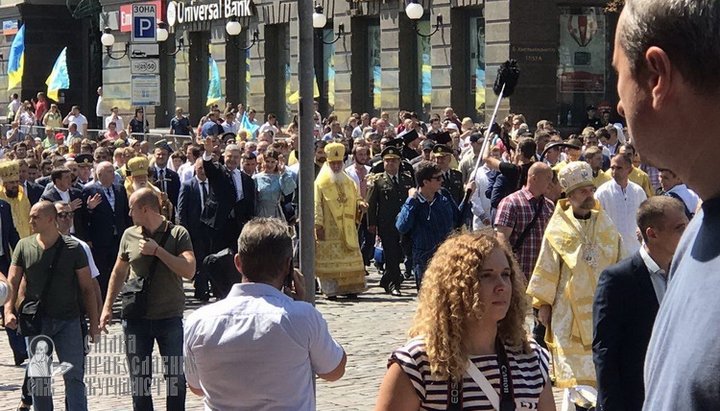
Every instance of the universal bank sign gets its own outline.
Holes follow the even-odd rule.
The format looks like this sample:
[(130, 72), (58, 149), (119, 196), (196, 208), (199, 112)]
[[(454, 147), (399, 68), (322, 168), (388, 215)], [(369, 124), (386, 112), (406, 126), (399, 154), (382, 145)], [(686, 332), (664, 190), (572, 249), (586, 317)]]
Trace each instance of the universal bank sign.
[(251, 0), (217, 0), (216, 2), (199, 4), (194, 2), (187, 4), (183, 2), (172, 1), (168, 2), (166, 16), (168, 25), (172, 27), (176, 24), (181, 24), (207, 21), (223, 19), (228, 19), (233, 16), (243, 17), (252, 15), (251, 6)]

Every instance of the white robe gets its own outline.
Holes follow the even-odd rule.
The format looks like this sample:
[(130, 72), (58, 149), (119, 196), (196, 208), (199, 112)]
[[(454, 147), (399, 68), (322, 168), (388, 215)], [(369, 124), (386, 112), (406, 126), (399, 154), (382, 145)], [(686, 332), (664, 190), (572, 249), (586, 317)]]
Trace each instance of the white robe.
[(648, 198), (641, 186), (635, 183), (629, 181), (624, 191), (617, 182), (613, 179), (601, 185), (597, 190), (595, 196), (609, 216), (615, 225), (622, 237), (626, 255), (631, 255), (639, 250), (641, 244), (638, 240), (637, 235), (638, 226), (636, 220), (637, 212), (641, 203)]

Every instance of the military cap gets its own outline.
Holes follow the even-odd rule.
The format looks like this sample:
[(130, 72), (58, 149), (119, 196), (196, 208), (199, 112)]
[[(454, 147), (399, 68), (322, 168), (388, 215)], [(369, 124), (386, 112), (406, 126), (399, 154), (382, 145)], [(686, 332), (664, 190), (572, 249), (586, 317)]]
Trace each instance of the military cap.
[(423, 151), (427, 150), (431, 150), (434, 148), (435, 144), (435, 142), (434, 141), (430, 139), (427, 139), (422, 142), (422, 149)]
[(154, 143), (154, 147), (166, 150), (168, 153), (172, 153), (173, 151), (169, 144), (168, 143), (165, 139), (161, 139)]
[(442, 144), (436, 144), (433, 149), (433, 155), (436, 157), (444, 156), (453, 154), (453, 150), (449, 146)]
[(381, 153), (381, 157), (384, 159), (389, 158), (397, 158), (397, 159), (401, 158), (401, 152), (399, 148), (394, 146), (388, 146), (383, 149)]
[(126, 168), (128, 176), (137, 175), (143, 175), (148, 173), (149, 166), (149, 162), (147, 158), (143, 156), (137, 156), (130, 159), (127, 163)]
[(93, 156), (89, 154), (80, 154), (76, 156), (75, 157), (75, 161), (78, 165), (79, 166), (85, 166), (92, 167), (93, 163)]

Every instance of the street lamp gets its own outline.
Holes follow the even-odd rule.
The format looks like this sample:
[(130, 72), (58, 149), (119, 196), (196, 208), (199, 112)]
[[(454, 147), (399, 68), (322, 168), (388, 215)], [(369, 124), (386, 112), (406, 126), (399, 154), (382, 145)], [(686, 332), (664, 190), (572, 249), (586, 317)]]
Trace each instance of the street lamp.
[(432, 32), (428, 34), (424, 34), (419, 31), (417, 25), (417, 21), (421, 19), (424, 14), (424, 10), (421, 4), (420, 4), (415, 0), (409, 0), (409, 1), (405, 9), (406, 14), (409, 19), (412, 20), (416, 33), (421, 36), (429, 38), (440, 30), (443, 21), (441, 13), (436, 16), (436, 21), (435, 28)]
[[(242, 30), (242, 26), (238, 19), (236, 15), (232, 15), (228, 21), (225, 26), (226, 33), (230, 36), (236, 36), (240, 34)], [(251, 44), (247, 47), (237, 47), (241, 50), (246, 51), (252, 48), (259, 40), (259, 30), (256, 28), (252, 33), (252, 39)]]
[[(315, 6), (315, 11), (312, 15), (313, 26), (315, 30), (320, 30), (324, 28), (327, 24), (327, 19), (323, 12), (323, 7), (317, 3)], [(347, 34), (344, 29), (344, 24), (340, 24), (338, 27), (338, 33), (336, 33), (336, 37), (333, 41), (327, 42), (323, 39), (321, 35), (317, 35), (323, 44), (333, 44), (337, 42), (341, 37)]]
[[(156, 34), (156, 39), (158, 43), (165, 42), (169, 38), (169, 34), (167, 28), (167, 24), (162, 21), (158, 21), (157, 25)], [(175, 46), (175, 50), (171, 52), (165, 53), (170, 56), (174, 56), (184, 49), (184, 38), (180, 37), (177, 41), (177, 46)]]
[(101, 37), (101, 41), (102, 45), (106, 47), (106, 55), (111, 59), (115, 60), (119, 60), (123, 58), (127, 55), (128, 51), (128, 44), (126, 43), (124, 47), (124, 50), (122, 55), (118, 57), (113, 56), (113, 54), (119, 53), (112, 51), (112, 46), (114, 45), (115, 41), (114, 35), (111, 33), (111, 29), (108, 27), (104, 27), (103, 33)]

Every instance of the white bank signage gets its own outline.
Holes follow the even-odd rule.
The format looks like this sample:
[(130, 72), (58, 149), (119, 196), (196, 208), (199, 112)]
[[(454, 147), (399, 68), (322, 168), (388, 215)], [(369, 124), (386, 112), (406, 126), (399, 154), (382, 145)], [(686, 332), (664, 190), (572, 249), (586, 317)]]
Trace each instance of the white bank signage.
[(182, 24), (223, 19), (227, 19), (233, 16), (242, 17), (252, 16), (251, 0), (217, 0), (214, 2), (199, 4), (195, 2), (170, 1), (167, 5), (166, 17), (168, 25), (172, 27), (177, 24)]

